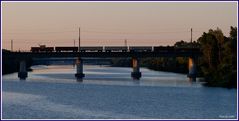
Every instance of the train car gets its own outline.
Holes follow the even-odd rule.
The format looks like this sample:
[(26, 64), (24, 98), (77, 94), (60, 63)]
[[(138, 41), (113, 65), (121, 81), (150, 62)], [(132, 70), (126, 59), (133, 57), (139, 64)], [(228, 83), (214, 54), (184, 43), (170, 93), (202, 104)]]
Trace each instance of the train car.
[(53, 52), (54, 51), (54, 47), (31, 47), (31, 52), (35, 53), (38, 52)]
[(31, 47), (31, 50), (30, 51), (34, 53), (36, 52), (40, 52), (40, 47)]
[(175, 50), (174, 46), (154, 46), (153, 48), (154, 52), (174, 52)]
[(132, 52), (151, 52), (152, 51), (152, 47), (150, 46), (129, 46), (129, 51)]
[(175, 51), (180, 52), (200, 52), (200, 48), (198, 47), (191, 48), (189, 47), (177, 47), (176, 46)]
[(80, 47), (80, 51), (83, 52), (102, 52), (103, 51), (103, 47), (99, 46), (83, 46), (85, 47)]
[(127, 46), (105, 46), (105, 52), (127, 52), (128, 48)]
[(54, 51), (54, 47), (46, 47), (45, 50), (47, 52), (53, 52)]
[(55, 47), (55, 51), (58, 52), (77, 52), (78, 51), (78, 47), (74, 47), (68, 46), (69, 47), (65, 46), (61, 46), (59, 47)]

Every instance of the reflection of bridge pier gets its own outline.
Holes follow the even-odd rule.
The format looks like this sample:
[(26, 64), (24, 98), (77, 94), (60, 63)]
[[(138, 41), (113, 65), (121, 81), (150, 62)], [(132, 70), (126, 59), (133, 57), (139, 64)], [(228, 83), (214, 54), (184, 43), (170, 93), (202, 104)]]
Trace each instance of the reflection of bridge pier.
[(19, 69), (18, 76), (20, 79), (21, 80), (25, 80), (26, 79), (28, 74), (27, 75), (26, 62), (25, 60), (21, 60), (20, 63)]
[(195, 57), (189, 57), (188, 65), (189, 69), (188, 78), (189, 76), (190, 81), (196, 81), (196, 73), (197, 75), (196, 66), (196, 61)]
[(132, 71), (131, 75), (134, 79), (138, 79), (142, 76), (140, 70), (139, 58), (143, 58), (150, 57), (154, 58), (159, 57), (188, 57), (189, 59), (189, 64), (188, 62), (189, 67), (189, 71), (188, 76), (190, 80), (195, 81), (197, 72), (196, 71), (196, 59), (197, 57), (202, 55), (201, 51), (199, 50), (195, 51), (197, 50), (186, 49), (182, 51), (173, 51), (170, 49), (164, 50), (166, 49), (161, 49), (163, 50), (153, 51), (146, 51), (140, 52), (142, 51), (129, 52), (131, 51), (123, 52), (119, 51), (119, 52), (89, 52), (8, 52), (9, 58), (17, 58), (21, 60), (20, 64), (20, 68), (18, 73), (18, 77), (21, 79), (26, 79), (27, 75), (27, 71), (26, 66), (27, 64), (25, 60), (28, 58), (30, 58), (34, 61), (46, 62), (50, 58), (51, 61), (56, 61), (60, 58), (66, 59), (68, 61), (72, 60), (71, 62), (77, 58), (76, 65), (76, 71), (75, 77), (81, 79), (85, 76), (83, 72), (83, 62), (82, 58), (97, 58), (97, 61), (99, 61), (99, 58), (105, 58), (103, 59), (110, 58), (122, 58), (122, 57), (126, 58), (131, 57), (132, 59), (132, 67), (133, 71)]
[(76, 77), (78, 81), (82, 81), (82, 80), (85, 75), (83, 72), (83, 61), (79, 56), (76, 61), (76, 72), (75, 77)]
[(131, 72), (131, 77), (133, 77), (133, 79), (140, 79), (141, 77), (140, 67), (139, 63), (139, 59), (134, 57), (132, 59), (132, 64), (133, 72)]

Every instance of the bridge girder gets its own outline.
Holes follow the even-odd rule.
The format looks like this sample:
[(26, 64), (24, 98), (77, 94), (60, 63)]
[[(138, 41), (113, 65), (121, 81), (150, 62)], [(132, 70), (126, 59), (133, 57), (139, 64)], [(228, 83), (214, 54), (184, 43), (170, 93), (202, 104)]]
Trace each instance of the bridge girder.
[(59, 58), (64, 57), (79, 57), (100, 58), (109, 58), (128, 57), (135, 57), (139, 58), (152, 57), (197, 57), (202, 55), (202, 53), (200, 52), (162, 52), (109, 52), (70, 52), (50, 52), (52, 53), (44, 52), (39, 53), (25, 52), (13, 52), (9, 53), (9, 55), (10, 57), (22, 59), (20, 58), (50, 58), (55, 57)]

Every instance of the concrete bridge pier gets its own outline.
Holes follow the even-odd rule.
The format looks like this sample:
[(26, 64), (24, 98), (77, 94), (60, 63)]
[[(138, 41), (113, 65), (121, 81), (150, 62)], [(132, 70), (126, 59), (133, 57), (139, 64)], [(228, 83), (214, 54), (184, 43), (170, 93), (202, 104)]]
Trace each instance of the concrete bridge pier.
[(28, 76), (26, 66), (26, 61), (25, 60), (21, 60), (20, 63), (20, 67), (19, 65), (20, 69), (19, 67), (18, 77), (21, 79), (19, 80), (25, 80), (27, 77)]
[(85, 75), (83, 72), (83, 60), (79, 57), (78, 59), (77, 57), (76, 64), (76, 72), (75, 76), (77, 79), (77, 81), (82, 81), (82, 80)]
[(138, 58), (132, 58), (132, 64), (133, 72), (131, 72), (131, 76), (133, 79), (137, 79), (137, 80), (141, 78), (141, 74), (139, 65), (139, 61)]
[(188, 65), (189, 69), (189, 71), (188, 76), (190, 81), (196, 81), (196, 73), (197, 75), (196, 66), (196, 61), (195, 63), (196, 59), (193, 57), (189, 57)]

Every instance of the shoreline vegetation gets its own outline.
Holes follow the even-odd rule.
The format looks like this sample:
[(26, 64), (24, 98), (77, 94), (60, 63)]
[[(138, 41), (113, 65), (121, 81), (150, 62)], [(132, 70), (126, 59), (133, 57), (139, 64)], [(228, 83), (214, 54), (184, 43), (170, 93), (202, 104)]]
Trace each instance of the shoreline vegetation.
[[(201, 57), (197, 58), (197, 77), (203, 77), (202, 81), (206, 82), (204, 86), (214, 87), (237, 88), (237, 27), (231, 27), (230, 33), (230, 37), (225, 37), (220, 29), (218, 28), (215, 30), (210, 29), (207, 33), (205, 31), (202, 36), (192, 43), (186, 42), (182, 40), (175, 43), (174, 46), (181, 47), (189, 47), (194, 46), (199, 47), (203, 54)], [(179, 73), (188, 74), (188, 58), (182, 57), (163, 57), (161, 58), (144, 58), (140, 60), (141, 67), (145, 67), (157, 71), (162, 71)], [(112, 66), (120, 66), (131, 67), (130, 63), (130, 59), (124, 59), (113, 59)]]
[[(203, 77), (202, 81), (206, 81), (205, 86), (216, 87), (237, 88), (237, 27), (231, 27), (230, 33), (230, 37), (225, 37), (220, 29), (218, 28), (215, 30), (210, 29), (207, 33), (205, 31), (202, 36), (192, 43), (186, 42), (182, 40), (175, 43), (174, 46), (181, 47), (188, 47), (195, 46), (200, 48), (203, 54), (201, 57), (197, 58), (197, 77)], [(144, 58), (140, 60), (140, 66), (145, 67), (152, 70), (159, 71), (171, 72), (187, 74), (188, 72), (188, 58), (184, 57), (164, 57), (160, 58)], [(2, 50), (2, 75), (7, 74), (17, 72), (19, 68), (19, 63), (20, 61), (16, 58), (9, 58), (7, 54), (11, 51), (6, 50)], [(111, 66), (118, 67), (131, 67), (131, 58), (113, 58)], [(31, 58), (27, 58), (27, 69), (33, 64)]]

